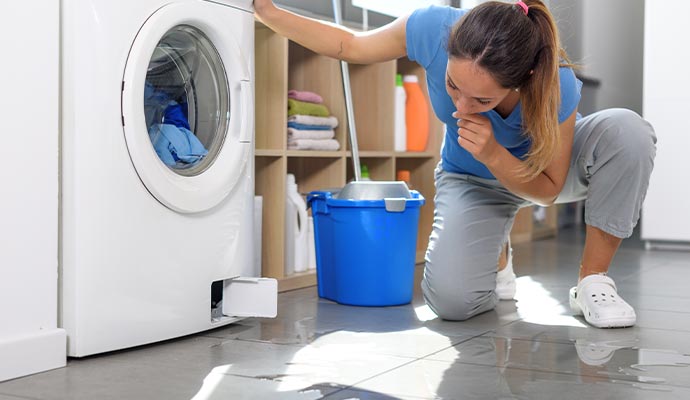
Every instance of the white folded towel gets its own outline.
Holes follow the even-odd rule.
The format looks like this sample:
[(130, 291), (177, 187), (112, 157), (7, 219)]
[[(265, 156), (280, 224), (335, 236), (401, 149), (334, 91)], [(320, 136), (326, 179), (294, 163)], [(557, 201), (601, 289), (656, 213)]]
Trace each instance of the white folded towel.
[(288, 140), (288, 150), (322, 150), (331, 151), (338, 150), (340, 146), (337, 140), (333, 139), (297, 139), (293, 140)]
[(330, 139), (334, 138), (335, 134), (334, 130), (302, 130), (294, 128), (287, 128), (288, 134), (288, 140), (305, 139)]
[(316, 116), (304, 115), (297, 114), (288, 117), (288, 122), (293, 122), (301, 124), (312, 125), (331, 126), (329, 127), (336, 128), (338, 125), (338, 121), (335, 116), (321, 117)]

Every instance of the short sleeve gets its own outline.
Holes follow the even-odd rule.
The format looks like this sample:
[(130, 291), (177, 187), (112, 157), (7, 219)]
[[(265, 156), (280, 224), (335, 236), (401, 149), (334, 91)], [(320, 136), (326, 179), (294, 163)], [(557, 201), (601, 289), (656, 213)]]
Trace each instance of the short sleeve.
[(449, 33), (454, 23), (465, 10), (455, 9), (451, 7), (435, 6), (418, 9), (412, 13), (408, 19), (406, 26), (406, 45), (408, 58), (426, 68), (430, 65), (437, 54), (441, 51), (445, 51)]
[(576, 109), (581, 98), (581, 93), (582, 83), (575, 75), (574, 71), (568, 67), (561, 67), (559, 71), (561, 99), (561, 103), (558, 115), (558, 119), (559, 123), (564, 122)]

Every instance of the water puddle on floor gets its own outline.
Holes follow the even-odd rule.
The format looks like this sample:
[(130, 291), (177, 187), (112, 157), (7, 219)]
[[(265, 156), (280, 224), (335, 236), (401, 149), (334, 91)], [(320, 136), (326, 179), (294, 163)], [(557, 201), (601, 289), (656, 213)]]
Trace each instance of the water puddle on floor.
[(252, 398), (270, 400), (317, 400), (323, 398), (322, 391), (315, 387), (301, 390), (292, 390), (283, 388), (281, 380), (289, 375), (283, 374), (252, 376), (233, 374), (231, 365), (215, 367), (204, 379), (202, 387), (191, 400), (218, 400)]
[(611, 382), (630, 385), (641, 390), (666, 391), (672, 391), (675, 385), (686, 386), (690, 381), (690, 375), (684, 368), (690, 366), (690, 355), (667, 349), (651, 349), (636, 347), (629, 342), (599, 342), (595, 343), (578, 340), (575, 344), (576, 349), (581, 361), (591, 367), (595, 368), (597, 375), (608, 377)]

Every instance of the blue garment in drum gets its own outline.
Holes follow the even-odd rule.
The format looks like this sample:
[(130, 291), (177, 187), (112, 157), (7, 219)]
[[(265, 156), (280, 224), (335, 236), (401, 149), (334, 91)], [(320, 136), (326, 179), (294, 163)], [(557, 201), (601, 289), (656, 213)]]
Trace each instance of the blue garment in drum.
[(196, 136), (188, 129), (169, 124), (153, 124), (149, 130), (149, 136), (156, 152), (160, 159), (168, 166), (174, 166), (179, 162), (188, 164), (192, 164), (201, 160), (208, 152)]
[(164, 114), (164, 123), (187, 129), (187, 130), (191, 129), (189, 124), (188, 119), (184, 112), (186, 108), (177, 102), (171, 101), (165, 109)]
[(157, 89), (150, 83), (146, 81), (144, 91), (144, 101), (146, 121), (150, 128), (156, 123), (162, 123), (172, 125), (190, 130), (190, 125), (188, 121), (187, 106), (184, 102), (181, 104), (171, 99), (169, 95), (163, 91)]

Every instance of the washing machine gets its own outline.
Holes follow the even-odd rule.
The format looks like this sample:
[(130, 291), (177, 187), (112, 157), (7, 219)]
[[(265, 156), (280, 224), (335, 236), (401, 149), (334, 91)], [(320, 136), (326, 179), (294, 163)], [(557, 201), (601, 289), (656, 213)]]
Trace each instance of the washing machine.
[(60, 324), (68, 333), (68, 355), (78, 357), (141, 345), (215, 328), (249, 316), (274, 317), (276, 313), (277, 283), (253, 270), (254, 124), (254, 24), (252, 0), (62, 0), (61, 5), (61, 151), (60, 248)]

